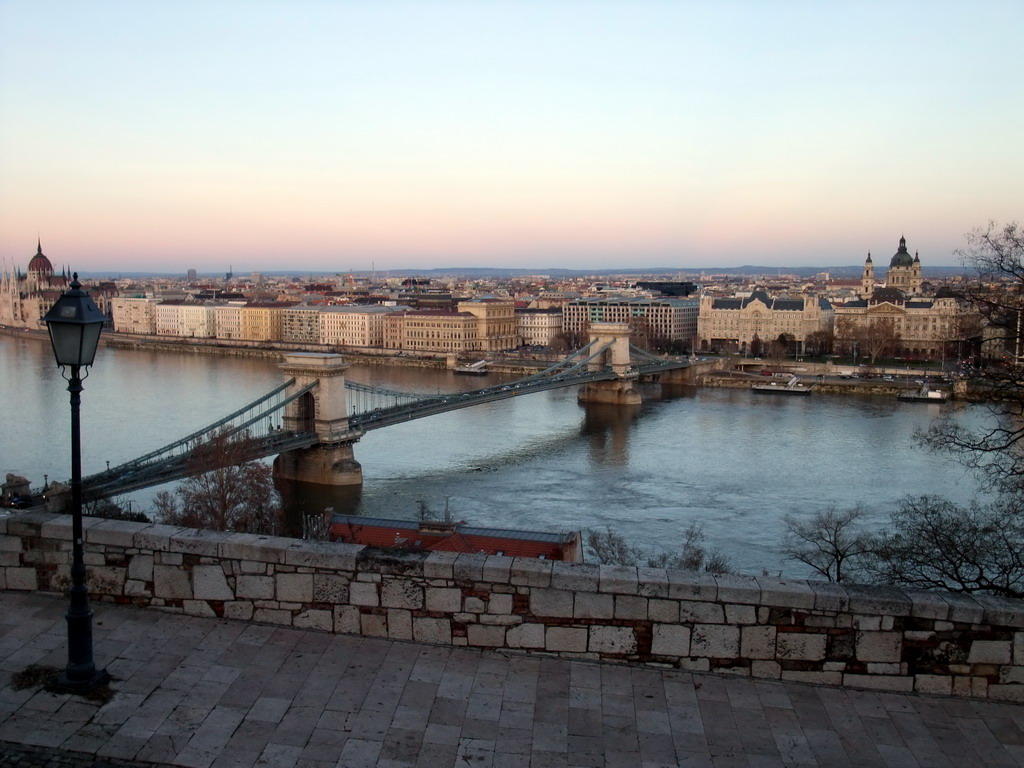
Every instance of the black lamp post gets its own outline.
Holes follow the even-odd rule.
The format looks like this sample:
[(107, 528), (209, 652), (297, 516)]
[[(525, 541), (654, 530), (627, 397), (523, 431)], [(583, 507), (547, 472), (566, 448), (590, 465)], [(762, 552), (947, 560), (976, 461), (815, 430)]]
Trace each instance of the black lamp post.
[(89, 605), (83, 549), (80, 411), (80, 395), (83, 390), (81, 369), (92, 365), (105, 318), (78, 281), (78, 274), (74, 273), (70, 289), (63, 293), (43, 319), (47, 324), (57, 364), (71, 371), (67, 377), (71, 408), (71, 444), (72, 458), (71, 496), (73, 523), (73, 559), (71, 569), (70, 603), (66, 615), (68, 631), (68, 664), (57, 682), (60, 686), (75, 690), (89, 690), (106, 683), (110, 678), (105, 670), (96, 670), (93, 658), (92, 625), (93, 614)]

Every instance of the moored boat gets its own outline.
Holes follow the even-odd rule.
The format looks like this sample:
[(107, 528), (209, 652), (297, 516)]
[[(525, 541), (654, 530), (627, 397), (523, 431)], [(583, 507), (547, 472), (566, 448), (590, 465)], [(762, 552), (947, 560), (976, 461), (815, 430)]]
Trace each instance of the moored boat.
[(756, 384), (752, 386), (752, 391), (760, 393), (795, 395), (809, 395), (813, 388), (800, 384), (797, 377), (793, 376), (786, 384), (781, 384), (774, 382), (763, 384)]
[(922, 402), (940, 403), (948, 401), (948, 395), (945, 391), (931, 389), (928, 385), (923, 385), (919, 390), (908, 392), (904, 392), (897, 395), (897, 400), (905, 402)]

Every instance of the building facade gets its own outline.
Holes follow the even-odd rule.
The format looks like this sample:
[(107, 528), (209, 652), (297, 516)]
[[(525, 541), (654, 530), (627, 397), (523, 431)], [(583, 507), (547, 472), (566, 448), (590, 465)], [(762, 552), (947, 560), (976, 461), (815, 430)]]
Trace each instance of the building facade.
[(856, 343), (860, 355), (866, 355), (865, 340), (883, 347), (882, 354), (917, 359), (937, 360), (945, 356), (949, 345), (961, 340), (961, 319), (966, 317), (955, 298), (922, 299), (894, 300), (855, 300), (835, 307), (835, 330), (837, 346), (844, 352), (851, 352)]
[(520, 309), (515, 311), (518, 333), (524, 345), (533, 346), (550, 346), (556, 337), (562, 333), (562, 313), (560, 309)]
[(570, 302), (563, 307), (563, 332), (578, 337), (584, 336), (593, 322), (611, 322), (628, 323), (639, 332), (671, 342), (681, 342), (688, 347), (699, 332), (698, 320), (701, 307), (700, 299), (694, 298), (599, 297), (578, 299)]
[(833, 307), (827, 300), (810, 295), (797, 299), (773, 299), (763, 290), (756, 290), (749, 297), (721, 298), (705, 295), (700, 299), (699, 335), (701, 349), (744, 352), (750, 349), (756, 339), (765, 343), (777, 340), (783, 333), (801, 346), (812, 332), (831, 330), (833, 323)]

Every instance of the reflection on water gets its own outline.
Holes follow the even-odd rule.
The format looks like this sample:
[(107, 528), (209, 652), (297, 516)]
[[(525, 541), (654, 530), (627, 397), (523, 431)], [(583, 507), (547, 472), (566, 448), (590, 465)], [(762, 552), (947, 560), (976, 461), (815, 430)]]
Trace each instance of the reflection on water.
[[(646, 387), (644, 405), (626, 409), (577, 403), (575, 388), (533, 394), (422, 419), (368, 433), (354, 448), (365, 473), (363, 488), (282, 487), (289, 513), (288, 532), (301, 531), (301, 515), (325, 510), (415, 520), (420, 499), (436, 511), (444, 508), (446, 497), (456, 517), (482, 526), (558, 530), (613, 527), (650, 552), (677, 542), (689, 522), (703, 523), (709, 544), (722, 548), (743, 571), (799, 572), (779, 555), (785, 513), (806, 518), (827, 507), (863, 504), (870, 524), (882, 527), (902, 496), (936, 493), (964, 503), (978, 493), (974, 479), (947, 457), (926, 453), (915, 444), (912, 433), (945, 412), (969, 421), (982, 417), (983, 409), (901, 403), (892, 399), (813, 395), (807, 398), (755, 397), (749, 391)], [(283, 377), (273, 360), (101, 349), (83, 394), (83, 468), (87, 474), (145, 453), (215, 421), (281, 383)], [(0, 336), (0, 395), (5, 420), (0, 435), (0, 474), (15, 471), (40, 483), (45, 472), (52, 480), (69, 475), (67, 391), (46, 344)], [(349, 373), (354, 380), (404, 391), (458, 391), (490, 385), (511, 377), (462, 378), (443, 370), (354, 365)], [(131, 495), (136, 507), (148, 508), (157, 488)]]

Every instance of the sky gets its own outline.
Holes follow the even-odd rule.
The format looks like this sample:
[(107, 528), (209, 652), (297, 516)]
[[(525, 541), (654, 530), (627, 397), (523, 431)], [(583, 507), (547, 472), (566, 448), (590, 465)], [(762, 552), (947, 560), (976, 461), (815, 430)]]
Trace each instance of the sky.
[(0, 0), (0, 259), (25, 269), (39, 239), (52, 262), (84, 271), (235, 271), (294, 269), (334, 272), (474, 266), (529, 268), (607, 268), (849, 265), (889, 259), (902, 234), (926, 267), (957, 264), (965, 233), (988, 224), (1024, 220), (1023, 3), (1018, 0), (841, 2), (742, 0), (540, 0), (451, 2), (374, 0)]

